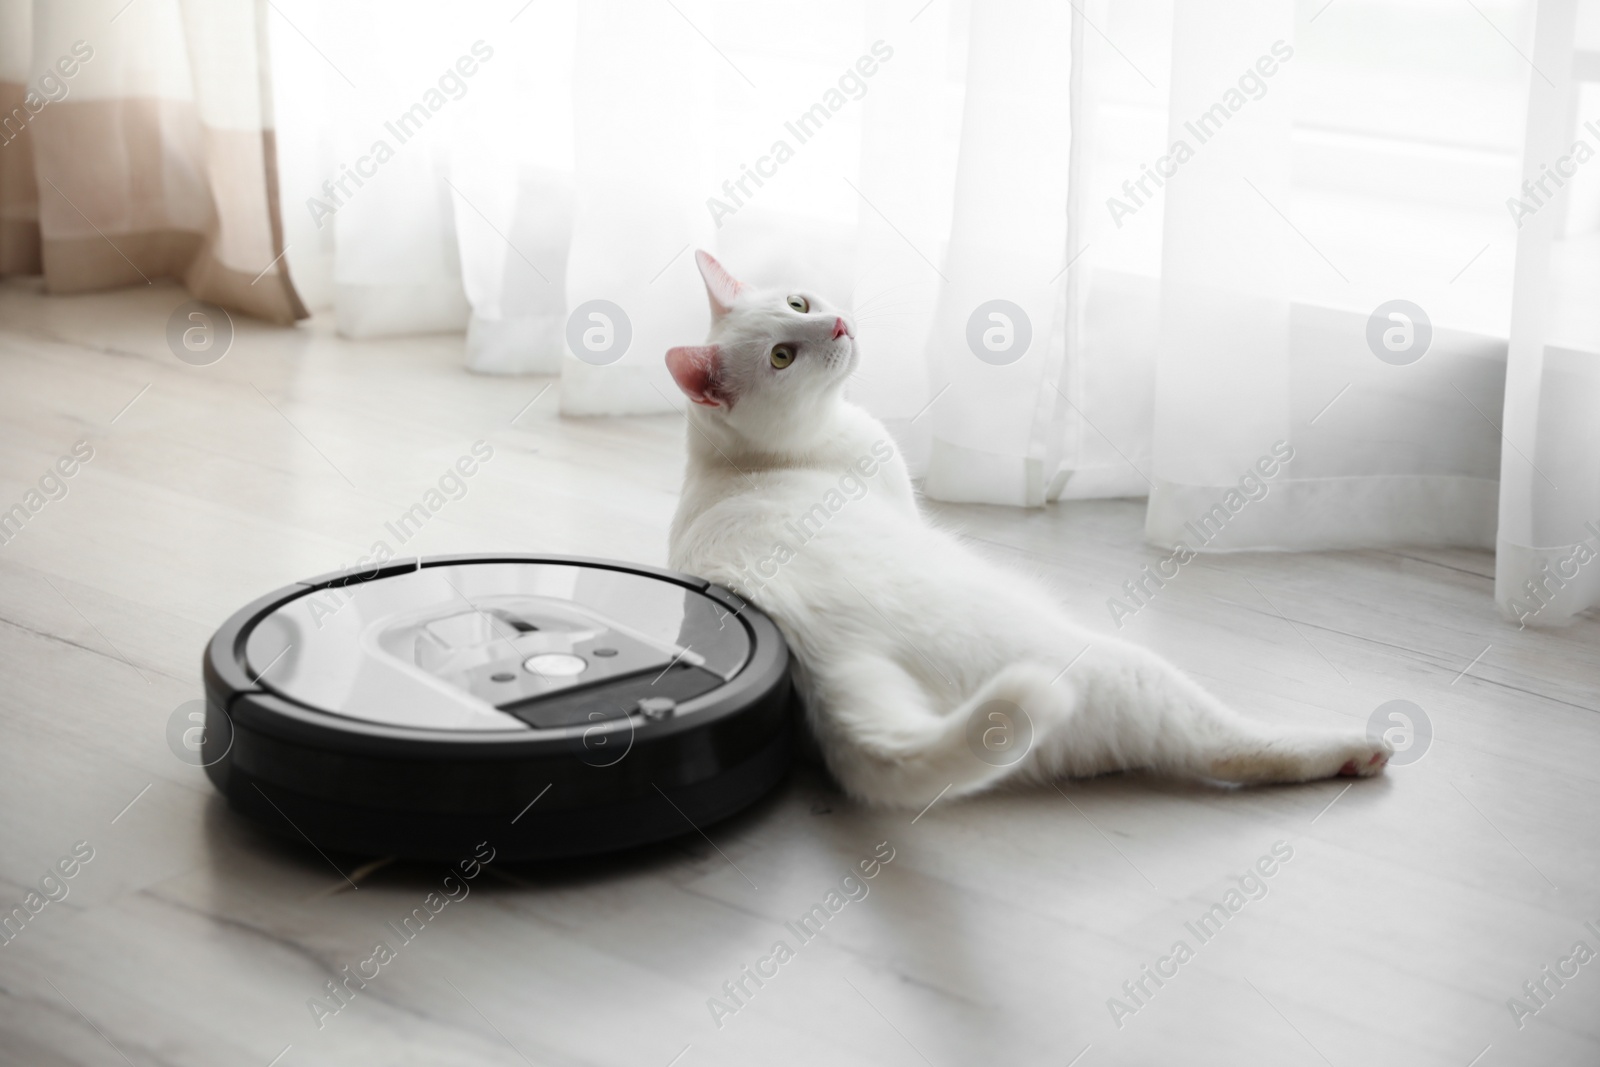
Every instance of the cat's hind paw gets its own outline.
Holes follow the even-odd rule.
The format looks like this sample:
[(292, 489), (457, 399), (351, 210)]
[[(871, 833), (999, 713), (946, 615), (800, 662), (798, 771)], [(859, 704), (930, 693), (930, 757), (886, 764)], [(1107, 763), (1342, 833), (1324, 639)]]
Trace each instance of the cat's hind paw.
[(1370, 777), (1382, 772), (1389, 759), (1388, 743), (1380, 742), (1384, 750), (1374, 751), (1363, 762), (1359, 757), (1347, 760), (1341, 767), (1338, 773), (1339, 777)]
[(1393, 752), (1392, 746), (1386, 740), (1357, 735), (1319, 731), (1284, 733), (1266, 744), (1249, 746), (1211, 762), (1208, 775), (1220, 780), (1248, 784), (1313, 781), (1334, 777), (1371, 777), (1382, 772)]

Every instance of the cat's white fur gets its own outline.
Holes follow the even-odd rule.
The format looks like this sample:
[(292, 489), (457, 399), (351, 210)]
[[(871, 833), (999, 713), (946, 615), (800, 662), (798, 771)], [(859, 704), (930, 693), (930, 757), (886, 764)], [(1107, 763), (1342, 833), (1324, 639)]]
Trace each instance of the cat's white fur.
[[(1040, 780), (1134, 768), (1237, 783), (1285, 782), (1381, 772), (1392, 749), (1358, 731), (1275, 727), (1240, 716), (1153, 652), (1080, 629), (1031, 581), (991, 563), (921, 517), (908, 474), (883, 425), (841, 395), (859, 356), (848, 317), (810, 291), (764, 291), (742, 285), (704, 252), (696, 254), (712, 301), (713, 323), (707, 345), (672, 349), (666, 361), (691, 404), (686, 478), (670, 537), (670, 565), (733, 589), (766, 611), (782, 629), (800, 665), (797, 677), (808, 719), (831, 772), (851, 795), (868, 802), (919, 809), (946, 788), (951, 796), (981, 791), (1009, 778)], [(771, 360), (774, 345), (789, 345), (794, 361), (780, 370)], [(1032, 733), (1024, 757), (1017, 740)]]

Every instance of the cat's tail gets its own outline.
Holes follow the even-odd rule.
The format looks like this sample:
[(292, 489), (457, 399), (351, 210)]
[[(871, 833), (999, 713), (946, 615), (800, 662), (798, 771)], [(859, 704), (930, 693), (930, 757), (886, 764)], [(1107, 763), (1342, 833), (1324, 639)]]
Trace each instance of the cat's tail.
[(831, 679), (836, 686), (827, 723), (818, 724), (828, 765), (848, 793), (864, 802), (892, 807), (919, 808), (940, 796), (955, 797), (983, 791), (1008, 778), (1028, 774), (1039, 737), (1038, 726), (1056, 717), (1069, 693), (1052, 687), (1052, 670), (1027, 661), (1002, 668), (952, 711), (936, 711), (917, 682), (894, 663), (863, 661)]

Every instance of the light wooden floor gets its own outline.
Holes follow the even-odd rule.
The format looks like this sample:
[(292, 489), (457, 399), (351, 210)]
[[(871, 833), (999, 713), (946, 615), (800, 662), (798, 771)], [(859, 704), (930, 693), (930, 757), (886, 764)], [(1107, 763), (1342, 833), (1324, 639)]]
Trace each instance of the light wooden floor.
[[(231, 354), (208, 369), (181, 365), (164, 346), (166, 316), (184, 297), (171, 287), (53, 300), (17, 283), (0, 286), (0, 510), (83, 437), (96, 455), (0, 554), (0, 906), (8, 910), (78, 840), (95, 856), (0, 954), (0, 1061), (16, 1065), (677, 1064), (975, 1064), (1582, 1065), (1600, 1064), (1600, 960), (1585, 965), (1519, 1030), (1506, 1001), (1582, 942), (1600, 948), (1600, 620), (1555, 633), (1518, 632), (1493, 614), (1488, 554), (1421, 550), (1202, 558), (1127, 629), (1245, 710), (1275, 720), (1361, 724), (1384, 700), (1407, 698), (1425, 709), (1438, 735), (1424, 758), (1379, 780), (1233, 792), (1120, 776), (962, 803), (940, 801), (918, 818), (859, 810), (807, 771), (745, 817), (644, 855), (580, 868), (497, 870), (483, 877), (319, 1032), (305, 1003), (436, 887), (442, 871), (391, 865), (359, 876), (357, 860), (274, 843), (231, 817), (202, 774), (169, 753), (163, 731), (174, 707), (199, 695), (199, 655), (214, 626), (259, 592), (350, 563), (476, 439), (491, 441), (496, 455), (406, 551), (539, 550), (661, 561), (682, 460), (679, 417), (561, 422), (545, 380), (481, 380), (457, 371), (458, 338), (344, 343), (322, 324), (283, 333), (242, 323)], [(1094, 628), (1110, 630), (1104, 600), (1154, 552), (1140, 545), (1141, 505), (1108, 501), (1032, 511), (937, 507), (989, 550), (1037, 573)], [(894, 861), (718, 1030), (706, 1006), (853, 865), (887, 840)], [(1186, 928), (1278, 841), (1294, 849), (1266, 887), (1204, 945)], [(1106, 1002), (1182, 938), (1196, 954), (1117, 1027)]]

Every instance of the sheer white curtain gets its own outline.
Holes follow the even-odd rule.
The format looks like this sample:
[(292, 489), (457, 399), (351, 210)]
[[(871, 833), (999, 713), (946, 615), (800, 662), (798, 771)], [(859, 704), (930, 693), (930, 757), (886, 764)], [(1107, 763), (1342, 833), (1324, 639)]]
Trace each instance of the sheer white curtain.
[[(541, 352), (544, 358), (516, 368), (554, 370), (558, 358), (548, 351), (562, 313), (560, 287), (566, 239), (558, 221), (570, 217), (570, 96), (560, 71), (571, 69), (570, 17), (564, 44), (551, 48), (537, 26), (509, 21), (510, 12), (472, 4), (450, 9), (418, 3), (317, 4), (306, 0), (275, 0), (267, 17), (278, 75), (275, 92), (280, 123), (280, 173), (288, 260), (308, 305), (333, 309), (342, 335), (359, 338), (470, 329), (473, 362), (504, 363), (506, 349)], [(540, 181), (548, 172), (561, 178), (553, 191)], [(559, 20), (550, 15), (549, 35), (560, 35)]]
[(181, 279), (193, 296), (284, 325), (307, 316), (281, 263), (282, 235), (277, 193), (270, 71), (261, 0), (155, 0), (135, 6), (107, 0), (66, 4), (0, 0), (0, 274), (41, 274), (50, 293), (73, 293), (144, 284), (160, 278)]
[[(1500, 199), (1473, 187), (1478, 171), (1513, 173), (1516, 124), (1495, 118), (1513, 111), (1524, 81), (1519, 59), (1470, 8), (1426, 11), (1437, 50), (1429, 62), (1351, 45), (1403, 26), (1421, 7), (1353, 5), (1297, 26), (1294, 5), (1283, 0), (1176, 5), (1167, 138), (1193, 148), (1165, 191), (1153, 476), (1147, 533), (1155, 542), (1173, 543), (1282, 440), (1295, 450), (1293, 464), (1273, 479), (1266, 496), (1233, 513), (1215, 547), (1309, 548), (1412, 543), (1492, 547), (1495, 516), (1505, 326), (1509, 307), (1509, 244)], [(1504, 100), (1497, 109), (1475, 110), (1491, 93)], [(1376, 351), (1367, 338), (1374, 313), (1380, 326)]]
[(1544, 0), (1537, 7), (1537, 29), (1529, 58), (1542, 74), (1531, 78), (1521, 175), (1528, 185), (1517, 191), (1518, 245), (1506, 385), (1505, 430), (1507, 449), (1502, 464), (1495, 593), (1505, 613), (1524, 622), (1558, 623), (1600, 603), (1600, 197), (1592, 160), (1600, 146), (1600, 3)]
[[(357, 338), (467, 328), (467, 365), (482, 372), (561, 373), (563, 410), (571, 415), (667, 411), (681, 402), (661, 363), (665, 348), (703, 337), (708, 315), (690, 251), (706, 246), (749, 281), (805, 283), (854, 305), (868, 357), (851, 391), (903, 433), (920, 469), (938, 439), (934, 492), (1038, 504), (1055, 443), (1047, 379), (1060, 371), (1070, 141), (1071, 8), (1038, 0), (777, 4), (644, 0), (506, 2), (456, 12), (418, 3), (329, 5), (280, 0), (272, 10), (289, 260), (311, 305), (334, 308), (340, 332)], [(975, 304), (999, 297), (1026, 309), (1033, 340), (1014, 366), (992, 366), (973, 359), (964, 337)], [(629, 344), (619, 358), (577, 358), (567, 337), (568, 316), (600, 300), (620, 310)], [(418, 133), (395, 126), (477, 42), (494, 54), (435, 104)], [(371, 162), (380, 141), (393, 151), (384, 162)]]
[[(1085, 37), (1075, 138), (1074, 282), (1070, 300), (1063, 496), (1148, 493), (1147, 539), (1209, 551), (1419, 544), (1498, 547), (1496, 603), (1510, 619), (1545, 626), (1600, 603), (1600, 528), (1600, 478), (1600, 329), (1593, 286), (1600, 281), (1600, 172), (1580, 168), (1600, 143), (1599, 97), (1574, 85), (1574, 72), (1596, 74), (1592, 1), (1457, 5), (1410, 0), (1325, 5), (1274, 0), (1189, 0), (1085, 7), (1102, 32)], [(1565, 181), (1536, 196), (1550, 211), (1518, 220), (1519, 179), (1537, 180), (1561, 158)], [(1272, 451), (1281, 442), (1295, 457), (1283, 465)], [(1545, 26), (1533, 61), (1535, 13)]]
[[(1507, 207), (1524, 163), (1536, 0), (1458, 4), (1432, 0), (1150, 0), (735, 3), (730, 0), (515, 0), (447, 12), (425, 4), (275, 2), (271, 16), (288, 259), (312, 306), (333, 306), (341, 331), (354, 337), (466, 329), (468, 367), (483, 372), (561, 374), (563, 412), (576, 415), (663, 412), (681, 403), (661, 363), (665, 348), (701, 338), (708, 318), (690, 250), (706, 246), (748, 281), (813, 285), (854, 305), (866, 357), (850, 393), (890, 424), (934, 498), (1022, 505), (1102, 496), (1149, 496), (1146, 537), (1159, 547), (1299, 549), (1413, 543), (1494, 547), (1500, 529), (1503, 610), (1538, 565), (1592, 537), (1567, 520), (1600, 516), (1594, 441), (1580, 430), (1594, 357), (1514, 357), (1506, 386), (1518, 228)], [(1508, 457), (1578, 463), (1558, 506), (1534, 500)], [(1600, 164), (1568, 182), (1562, 234), (1593, 228)], [(1595, 602), (1600, 562), (1555, 605), (1530, 617), (1547, 624)], [(1519, 315), (1533, 338), (1552, 328), (1537, 308)], [(1574, 133), (1575, 106), (1553, 128)]]

